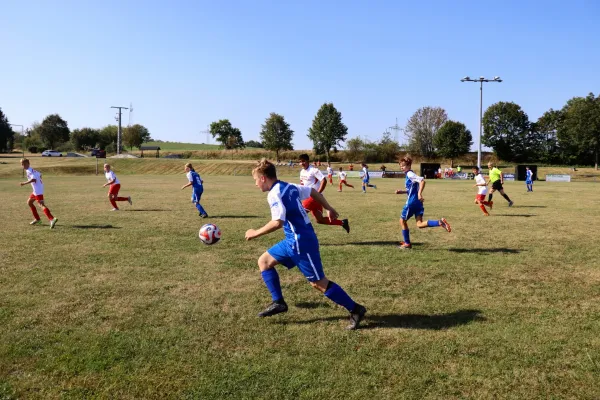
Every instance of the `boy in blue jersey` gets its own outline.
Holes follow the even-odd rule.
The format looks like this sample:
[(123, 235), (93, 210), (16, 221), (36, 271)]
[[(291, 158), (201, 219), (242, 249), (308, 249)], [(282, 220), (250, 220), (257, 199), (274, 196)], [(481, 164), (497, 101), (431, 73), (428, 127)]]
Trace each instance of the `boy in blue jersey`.
[(277, 180), (275, 165), (263, 158), (253, 171), (253, 176), (256, 186), (264, 192), (268, 192), (268, 202), (271, 209), (271, 221), (259, 229), (249, 229), (245, 235), (246, 240), (251, 240), (283, 228), (286, 238), (273, 246), (259, 257), (258, 264), (263, 279), (272, 297), (272, 303), (263, 311), (258, 314), (259, 317), (266, 317), (286, 312), (289, 308), (283, 298), (279, 277), (275, 266), (281, 264), (290, 269), (297, 266), (312, 286), (321, 292), (332, 301), (348, 310), (350, 314), (350, 324), (347, 329), (357, 329), (366, 312), (365, 307), (353, 301), (350, 297), (340, 286), (326, 278), (324, 274), (320, 255), (318, 239), (301, 201), (310, 197), (327, 209), (329, 218), (334, 219), (339, 215), (316, 189), (306, 186), (296, 185)]
[(400, 168), (406, 175), (406, 190), (396, 190), (395, 194), (408, 194), (407, 202), (404, 207), (401, 214), (400, 223), (402, 230), (403, 240), (400, 244), (399, 248), (404, 249), (411, 249), (412, 247), (410, 240), (409, 231), (407, 222), (414, 214), (418, 228), (436, 227), (440, 226), (444, 228), (447, 232), (451, 232), (451, 228), (445, 217), (438, 220), (431, 220), (423, 221), (424, 210), (423, 203), (424, 199), (422, 193), (425, 186), (425, 182), (424, 178), (416, 175), (411, 169), (412, 159), (408, 157), (404, 157), (399, 160)]
[(375, 189), (377, 188), (376, 185), (369, 184), (370, 178), (368, 170), (368, 166), (364, 163), (362, 163), (362, 169), (363, 173), (362, 182), (362, 189), (363, 193), (366, 193), (366, 187), (371, 187)]
[(533, 192), (533, 173), (528, 166), (527, 168), (526, 166), (526, 181), (525, 181), (527, 189), (527, 192)]
[(182, 190), (190, 186), (194, 187), (193, 188), (192, 197), (192, 201), (195, 205), (198, 211), (201, 218), (207, 218), (208, 216), (205, 210), (200, 203), (201, 198), (203, 191), (203, 181), (198, 173), (194, 169), (191, 163), (186, 163), (184, 169), (186, 173), (186, 176), (189, 182), (181, 188)]

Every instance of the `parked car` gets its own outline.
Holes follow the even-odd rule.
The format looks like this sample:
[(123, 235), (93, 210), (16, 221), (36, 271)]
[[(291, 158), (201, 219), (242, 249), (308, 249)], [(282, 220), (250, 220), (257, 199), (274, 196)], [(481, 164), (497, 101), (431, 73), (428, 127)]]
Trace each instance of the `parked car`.
[(63, 156), (61, 152), (53, 150), (46, 150), (42, 152), (42, 157), (61, 157)]
[(91, 156), (98, 158), (106, 158), (106, 151), (101, 149), (100, 149), (95, 148), (91, 150)]

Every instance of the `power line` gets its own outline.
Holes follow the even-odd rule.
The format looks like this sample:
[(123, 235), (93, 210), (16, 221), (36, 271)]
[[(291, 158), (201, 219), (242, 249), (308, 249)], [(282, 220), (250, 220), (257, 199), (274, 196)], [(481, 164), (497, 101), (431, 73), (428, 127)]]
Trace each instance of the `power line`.
[(206, 144), (210, 144), (210, 137), (211, 131), (210, 133), (209, 125), (207, 125), (207, 130), (201, 131), (199, 132), (202, 134), (206, 134)]
[(400, 144), (399, 139), (399, 131), (404, 131), (404, 128), (401, 128), (398, 124), (398, 118), (396, 118), (396, 122), (394, 126), (390, 126), (388, 129), (395, 131), (394, 136), (394, 141)]

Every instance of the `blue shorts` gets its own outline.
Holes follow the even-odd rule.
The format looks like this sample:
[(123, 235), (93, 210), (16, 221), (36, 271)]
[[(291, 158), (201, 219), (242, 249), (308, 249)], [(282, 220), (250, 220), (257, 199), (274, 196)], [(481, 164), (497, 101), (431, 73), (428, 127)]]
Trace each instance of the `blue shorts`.
[(532, 180), (526, 180), (525, 183), (528, 184), (532, 184), (533, 183)]
[(192, 202), (196, 203), (200, 203), (200, 200), (203, 193), (203, 189), (198, 189), (194, 188), (192, 192)]
[(310, 246), (303, 244), (302, 248), (299, 253), (290, 242), (283, 240), (266, 251), (281, 264), (289, 269), (297, 266), (309, 282), (315, 282), (325, 277), (323, 270), (318, 244)]
[(412, 216), (418, 217), (419, 216), (423, 216), (424, 212), (424, 208), (422, 203), (420, 202), (416, 203), (406, 204), (403, 208), (401, 215), (401, 219), (405, 220), (409, 220)]
[(369, 179), (364, 179), (361, 181), (365, 184), (369, 184)]

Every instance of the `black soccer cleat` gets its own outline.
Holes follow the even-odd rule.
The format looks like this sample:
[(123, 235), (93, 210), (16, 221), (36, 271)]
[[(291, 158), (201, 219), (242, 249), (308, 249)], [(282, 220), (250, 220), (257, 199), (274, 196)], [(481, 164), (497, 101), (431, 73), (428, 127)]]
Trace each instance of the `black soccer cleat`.
[(348, 330), (355, 330), (359, 327), (360, 323), (363, 319), (367, 311), (367, 309), (363, 306), (357, 303), (353, 311), (350, 315), (350, 323), (347, 327)]
[(350, 232), (349, 222), (348, 219), (343, 219), (342, 222), (342, 226), (344, 230), (348, 233)]
[(267, 308), (258, 314), (258, 317), (267, 317), (282, 313), (284, 313), (288, 311), (288, 307), (286, 303), (282, 300), (280, 303), (274, 302), (270, 304)]

